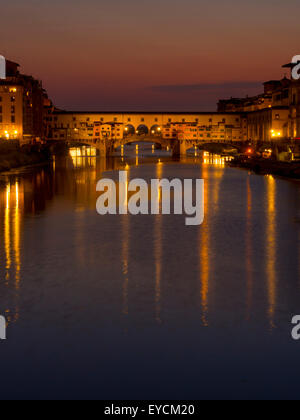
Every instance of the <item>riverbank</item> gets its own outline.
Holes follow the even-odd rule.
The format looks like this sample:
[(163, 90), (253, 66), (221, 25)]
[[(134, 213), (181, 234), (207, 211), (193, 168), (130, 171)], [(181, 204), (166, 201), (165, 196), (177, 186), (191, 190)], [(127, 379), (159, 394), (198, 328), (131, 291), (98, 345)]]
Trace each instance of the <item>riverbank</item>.
[(47, 162), (51, 159), (51, 154), (48, 146), (41, 145), (28, 145), (20, 146), (18, 141), (13, 141), (9, 142), (5, 141), (0, 141), (0, 173), (26, 166)]
[(250, 158), (252, 159), (244, 158), (237, 158), (230, 162), (230, 166), (244, 168), (252, 171), (258, 174), (266, 175), (267, 174), (279, 176), (289, 178), (296, 179), (300, 179), (300, 162), (279, 162), (274, 160), (270, 160), (258, 158)]

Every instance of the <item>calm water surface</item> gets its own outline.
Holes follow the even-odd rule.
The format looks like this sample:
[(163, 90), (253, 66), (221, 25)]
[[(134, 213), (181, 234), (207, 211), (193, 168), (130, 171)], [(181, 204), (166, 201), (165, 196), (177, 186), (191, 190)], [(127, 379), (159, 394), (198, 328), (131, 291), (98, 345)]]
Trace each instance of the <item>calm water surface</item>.
[[(8, 323), (8, 340), (0, 342), (1, 398), (189, 399), (222, 398), (300, 398), (300, 343), (291, 340), (291, 318), (300, 311), (300, 184), (267, 176), (258, 176), (242, 170), (228, 168), (220, 158), (192, 157), (177, 161), (167, 157), (134, 158), (128, 157), (105, 160), (93, 157), (80, 157), (80, 153), (73, 150), (68, 158), (57, 158), (52, 166), (27, 169), (0, 177), (0, 313), (6, 316)], [(117, 176), (115, 171), (126, 168), (130, 177), (153, 178), (205, 178), (205, 223), (198, 227), (185, 227), (184, 216), (99, 216), (96, 212), (96, 182), (103, 176)]]

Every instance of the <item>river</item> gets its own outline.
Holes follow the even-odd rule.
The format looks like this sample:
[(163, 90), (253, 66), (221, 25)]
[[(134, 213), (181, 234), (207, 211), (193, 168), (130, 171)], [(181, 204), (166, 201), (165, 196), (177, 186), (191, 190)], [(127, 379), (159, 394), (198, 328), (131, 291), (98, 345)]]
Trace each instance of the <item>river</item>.
[[(183, 399), (250, 398), (299, 398), (300, 369), (299, 365), (300, 343), (291, 339), (291, 318), (300, 312), (300, 183), (292, 181), (257, 175), (228, 167), (221, 157), (193, 156), (176, 160), (163, 152), (149, 151), (149, 156), (131, 155), (102, 160), (90, 149), (72, 149), (68, 157), (55, 158), (51, 165), (24, 169), (0, 176), (0, 315), (7, 317), (7, 341), (0, 341), (1, 398)], [(201, 226), (185, 226), (184, 216), (130, 216), (99, 216), (96, 211), (96, 182), (104, 176), (113, 175), (120, 169), (127, 170), (131, 178), (203, 178), (205, 182), (205, 220)]]

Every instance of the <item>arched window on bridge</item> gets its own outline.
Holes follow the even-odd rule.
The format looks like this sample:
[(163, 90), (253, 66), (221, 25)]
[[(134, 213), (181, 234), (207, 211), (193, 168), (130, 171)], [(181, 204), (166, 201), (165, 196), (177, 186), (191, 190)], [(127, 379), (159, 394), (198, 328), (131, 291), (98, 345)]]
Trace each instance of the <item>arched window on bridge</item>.
[(126, 125), (124, 129), (124, 135), (126, 136), (130, 136), (135, 135), (135, 127), (133, 125), (129, 124), (130, 125)]
[(152, 136), (161, 136), (162, 132), (162, 130), (161, 126), (160, 126), (156, 124), (157, 125), (153, 125), (151, 128), (150, 133)]
[(144, 136), (148, 134), (149, 134), (149, 130), (147, 126), (145, 125), (141, 125), (137, 128), (136, 133), (136, 134), (140, 136)]

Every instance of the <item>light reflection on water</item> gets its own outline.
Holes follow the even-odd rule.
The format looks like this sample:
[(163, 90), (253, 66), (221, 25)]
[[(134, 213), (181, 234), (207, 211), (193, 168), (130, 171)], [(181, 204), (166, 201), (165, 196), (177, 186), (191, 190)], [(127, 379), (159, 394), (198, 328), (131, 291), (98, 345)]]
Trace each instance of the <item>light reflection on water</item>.
[[(256, 176), (244, 171), (226, 167), (224, 158), (217, 156), (188, 157), (177, 161), (160, 155), (149, 159), (142, 156), (101, 159), (91, 150), (85, 150), (85, 157), (81, 156), (80, 150), (72, 149), (68, 158), (56, 157), (54, 164), (44, 168), (35, 168), (2, 177), (0, 188), (0, 253), (2, 263), (0, 269), (0, 314), (5, 314), (15, 343), (26, 333), (45, 356), (56, 338), (72, 349), (79, 335), (98, 344), (98, 357), (102, 350), (108, 367), (113, 361), (100, 344), (113, 336), (129, 335), (137, 346), (144, 332), (154, 344), (158, 333), (171, 342), (189, 334), (193, 335), (193, 345), (187, 342), (185, 350), (180, 350), (188, 366), (196, 355), (204, 359), (222, 342), (226, 345), (225, 330), (230, 337), (236, 332), (241, 342), (249, 337), (276, 338), (280, 346), (289, 334), (289, 321), (299, 308), (299, 225), (297, 221), (300, 189), (298, 183), (277, 179), (271, 176)], [(205, 220), (202, 226), (188, 229), (180, 216), (110, 216), (102, 218), (96, 214), (96, 182), (105, 174), (127, 168), (130, 178), (205, 178)], [(43, 343), (36, 344), (36, 335), (43, 336)], [(122, 352), (129, 357), (127, 345), (123, 344)], [(231, 347), (233, 361), (239, 352)], [(289, 349), (284, 349), (282, 354), (289, 359)], [(145, 363), (149, 358), (148, 350), (144, 349)], [(89, 327), (89, 334), (84, 334), (85, 326)], [(49, 341), (44, 335), (46, 330), (49, 335)]]

